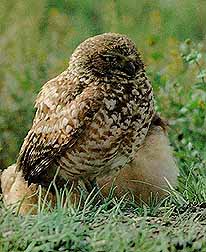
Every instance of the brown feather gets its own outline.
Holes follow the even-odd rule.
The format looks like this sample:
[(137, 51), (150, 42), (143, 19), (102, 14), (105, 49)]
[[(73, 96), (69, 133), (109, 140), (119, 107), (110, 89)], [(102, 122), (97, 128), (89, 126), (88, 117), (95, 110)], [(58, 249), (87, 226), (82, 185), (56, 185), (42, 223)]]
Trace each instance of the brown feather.
[(43, 87), (36, 100), (36, 114), (31, 129), (24, 141), (17, 162), (18, 171), (23, 171), (24, 178), (30, 183), (40, 181), (43, 177), (44, 172), (52, 173), (54, 168), (60, 166), (59, 174), (66, 180), (92, 180), (123, 168), (134, 156), (137, 150), (141, 147), (155, 113), (152, 87), (145, 73), (144, 65), (134, 43), (124, 35), (112, 33), (106, 33), (88, 39), (79, 45), (72, 55), (68, 69), (55, 78), (47, 82)]

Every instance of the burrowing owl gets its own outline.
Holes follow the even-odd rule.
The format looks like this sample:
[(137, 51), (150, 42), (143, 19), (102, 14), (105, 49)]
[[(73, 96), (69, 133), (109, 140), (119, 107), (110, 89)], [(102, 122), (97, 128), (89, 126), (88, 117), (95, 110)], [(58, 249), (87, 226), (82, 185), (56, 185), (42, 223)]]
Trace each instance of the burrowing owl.
[(68, 69), (55, 78), (47, 82), (43, 87), (36, 100), (36, 114), (31, 129), (25, 139), (20, 152), (17, 164), (18, 169), (23, 171), (24, 177), (29, 183), (40, 181), (45, 171), (50, 171), (54, 166), (59, 168), (59, 175), (66, 180), (73, 181), (82, 180), (92, 186), (96, 178), (118, 170), (126, 165), (134, 156), (137, 150), (141, 145), (146, 135), (154, 114), (153, 93), (151, 85), (145, 74), (144, 65), (133, 42), (124, 35), (112, 33), (106, 33), (88, 39), (79, 45), (71, 56)]

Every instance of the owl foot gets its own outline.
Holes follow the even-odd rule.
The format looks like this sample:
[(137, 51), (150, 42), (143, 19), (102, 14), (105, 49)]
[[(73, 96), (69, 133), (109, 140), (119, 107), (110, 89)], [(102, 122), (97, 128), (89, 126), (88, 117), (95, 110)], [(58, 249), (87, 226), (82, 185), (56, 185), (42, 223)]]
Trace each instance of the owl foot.
[(104, 203), (104, 198), (98, 185), (96, 181), (96, 178), (91, 180), (90, 179), (86, 180), (84, 180), (84, 182), (86, 189), (89, 194), (91, 198), (94, 198), (94, 201), (95, 205), (102, 205), (100, 204)]

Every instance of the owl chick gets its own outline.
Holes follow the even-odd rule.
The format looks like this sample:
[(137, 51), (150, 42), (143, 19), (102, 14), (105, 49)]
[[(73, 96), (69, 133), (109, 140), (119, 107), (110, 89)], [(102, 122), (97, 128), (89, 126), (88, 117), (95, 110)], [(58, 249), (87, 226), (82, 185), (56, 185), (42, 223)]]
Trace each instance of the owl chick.
[(101, 189), (102, 194), (106, 197), (111, 194), (111, 189), (114, 196), (118, 198), (123, 197), (129, 199), (134, 199), (138, 203), (149, 203), (153, 196), (156, 200), (167, 196), (170, 189), (176, 187), (179, 171), (175, 158), (173, 156), (173, 152), (167, 133), (168, 126), (166, 121), (161, 118), (156, 114), (153, 119), (146, 137), (141, 147), (137, 152), (134, 159), (121, 170), (113, 175), (108, 176), (97, 180), (98, 185)]
[(82, 179), (88, 191), (91, 191), (96, 184), (96, 179), (117, 171), (123, 167), (134, 158), (136, 152), (142, 145), (154, 114), (153, 93), (151, 85), (145, 73), (144, 65), (134, 43), (124, 35), (112, 33), (106, 33), (88, 39), (79, 45), (71, 56), (68, 69), (55, 78), (47, 82), (42, 88), (36, 100), (36, 114), (31, 128), (22, 145), (17, 162), (17, 170), (22, 172), (28, 183), (41, 183), (45, 174), (53, 173), (58, 167), (60, 177), (75, 184)]
[[(149, 202), (151, 196), (155, 196), (156, 200), (168, 195), (169, 185), (176, 188), (179, 171), (174, 158), (172, 149), (170, 145), (164, 121), (158, 117), (154, 117), (144, 141), (141, 147), (137, 152), (134, 159), (118, 172), (113, 175), (110, 175), (103, 178), (98, 178), (97, 182), (101, 189), (101, 192), (104, 197), (111, 195), (111, 189), (113, 189), (113, 196), (120, 198), (134, 199), (136, 203), (143, 202)], [(18, 172), (16, 170), (16, 163), (4, 170), (0, 179), (2, 190), (3, 199), (5, 206), (13, 206), (19, 213), (24, 214), (31, 213), (35, 214), (38, 208), (39, 196), (41, 196), (48, 205), (55, 206), (56, 202), (56, 194), (51, 192), (50, 191), (48, 196), (47, 187), (42, 193), (42, 190), (38, 191), (37, 185), (31, 184), (29, 187), (22, 175), (22, 170)], [(78, 191), (70, 194), (69, 201), (73, 204), (79, 206), (79, 196)], [(45, 195), (47, 196), (45, 200)]]

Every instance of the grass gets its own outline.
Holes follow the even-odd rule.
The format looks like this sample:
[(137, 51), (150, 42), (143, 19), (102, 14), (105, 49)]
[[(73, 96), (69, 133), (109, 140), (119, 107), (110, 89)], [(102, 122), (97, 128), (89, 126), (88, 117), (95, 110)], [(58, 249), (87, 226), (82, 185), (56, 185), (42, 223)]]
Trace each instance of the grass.
[(28, 215), (24, 217), (14, 215), (11, 211), (7, 210), (1, 209), (0, 251), (33, 251), (37, 252), (44, 251), (100, 251), (140, 251), (144, 252), (153, 251), (206, 251), (205, 234), (205, 214), (204, 205), (178, 207), (173, 203), (160, 205), (152, 210), (151, 206), (138, 207), (129, 203), (125, 204), (124, 200), (115, 203), (114, 199), (98, 207), (89, 204), (81, 209), (75, 209), (68, 205), (65, 209), (59, 206), (54, 209), (45, 209), (39, 212), (37, 216)]
[(15, 161), (24, 137), (30, 127), (34, 111), (33, 104), (36, 96), (42, 84), (65, 69), (68, 64), (68, 59), (74, 49), (81, 41), (90, 36), (107, 31), (125, 33), (135, 41), (142, 54), (147, 66), (147, 72), (153, 84), (156, 100), (156, 106), (163, 116), (169, 119), (171, 125), (170, 138), (180, 170), (180, 175), (177, 190), (171, 193), (170, 197), (162, 203), (138, 206), (131, 202), (109, 200), (98, 208), (89, 203), (82, 209), (73, 209), (69, 204), (64, 210), (59, 203), (53, 211), (49, 207), (42, 209), (39, 204), (39, 212), (37, 216), (21, 216), (12, 214), (11, 210), (5, 209), (1, 204), (0, 211), (0, 252), (35, 251), (145, 251), (206, 251), (205, 233), (206, 171), (206, 114), (206, 52), (205, 41), (206, 3), (201, 0), (194, 1), (188, 0), (122, 1), (89, 1), (58, 0), (26, 1), (2, 0), (0, 12), (0, 67), (0, 166), (2, 170)]

